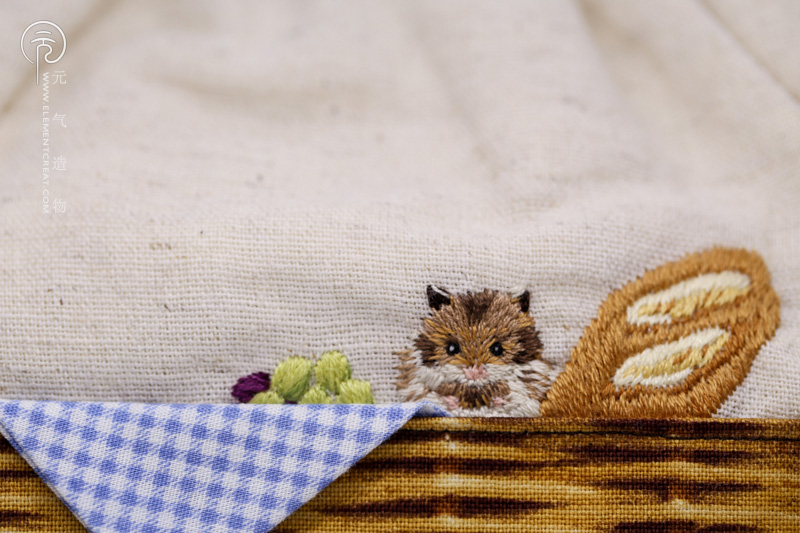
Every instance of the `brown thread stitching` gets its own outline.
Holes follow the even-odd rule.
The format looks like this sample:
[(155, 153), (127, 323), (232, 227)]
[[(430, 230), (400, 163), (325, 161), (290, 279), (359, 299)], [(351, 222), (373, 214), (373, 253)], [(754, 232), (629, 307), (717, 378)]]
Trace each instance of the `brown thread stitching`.
[[(441, 308), (434, 308), (433, 316), (425, 319), (423, 330), (415, 341), (415, 347), (422, 352), (424, 362), (431, 365), (437, 362), (450, 362), (457, 361), (463, 364), (492, 363), (528, 362), (540, 356), (542, 347), (532, 317), (526, 313), (521, 312), (520, 304), (513, 301), (510, 295), (487, 290), (477, 293), (468, 293), (451, 297), (451, 303)], [(507, 342), (509, 346), (503, 357), (495, 357), (487, 350), (494, 341)], [(447, 355), (445, 348), (450, 340), (456, 340), (463, 344), (464, 351), (453, 356)]]
[[(552, 417), (566, 416), (645, 417), (670, 417), (709, 416), (717, 410), (724, 400), (743, 380), (762, 345), (772, 337), (780, 322), (779, 298), (771, 286), (769, 273), (762, 259), (755, 253), (744, 250), (715, 248), (647, 272), (640, 278), (610, 295), (572, 353), (566, 368), (558, 378), (542, 404), (542, 415)], [(692, 372), (681, 385), (667, 388), (638, 385), (617, 390), (610, 380), (624, 361), (650, 347), (675, 341), (692, 333), (715, 326), (729, 332), (730, 338), (709, 363)], [(634, 325), (627, 321), (627, 308), (643, 296), (664, 290), (682, 281), (705, 274), (717, 273), (731, 270), (746, 274), (750, 278), (751, 288), (728, 303), (698, 308), (689, 317), (677, 318), (668, 323)]]
[[(481, 292), (452, 295), (446, 291), (429, 286), (426, 291), (432, 315), (423, 321), (423, 328), (414, 342), (415, 350), (395, 352), (401, 361), (396, 368), (400, 371), (396, 384), (399, 391), (406, 393), (405, 401), (416, 401), (433, 394), (429, 399), (442, 400), (448, 409), (490, 409), (505, 406), (510, 409), (524, 403), (532, 403), (528, 410), (538, 414), (538, 402), (543, 396), (550, 382), (550, 366), (539, 359), (543, 348), (533, 318), (528, 314), (530, 298), (529, 291), (514, 295), (486, 289)], [(499, 367), (507, 365), (520, 368), (520, 372), (505, 372), (500, 378)], [(462, 369), (468, 380), (453, 377), (454, 369)], [(530, 375), (519, 376), (532, 363), (542, 366), (528, 368)], [(547, 376), (536, 376), (543, 369), (547, 370)], [(508, 384), (516, 381), (516, 392)], [(488, 381), (473, 382), (472, 379), (488, 379)]]

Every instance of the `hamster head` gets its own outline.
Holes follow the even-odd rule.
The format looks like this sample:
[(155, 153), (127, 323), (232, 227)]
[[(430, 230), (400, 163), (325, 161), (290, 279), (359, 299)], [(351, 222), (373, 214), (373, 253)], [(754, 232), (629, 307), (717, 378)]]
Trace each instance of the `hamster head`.
[(419, 362), (426, 370), (426, 374), (436, 373), (435, 385), (430, 391), (438, 394), (450, 409), (470, 409), (500, 407), (507, 403), (516, 382), (526, 382), (541, 356), (543, 348), (533, 319), (529, 313), (530, 295), (528, 291), (515, 295), (486, 289), (481, 292), (452, 295), (443, 290), (428, 285), (427, 296), (433, 314), (424, 320), (423, 328), (413, 344), (419, 355)]

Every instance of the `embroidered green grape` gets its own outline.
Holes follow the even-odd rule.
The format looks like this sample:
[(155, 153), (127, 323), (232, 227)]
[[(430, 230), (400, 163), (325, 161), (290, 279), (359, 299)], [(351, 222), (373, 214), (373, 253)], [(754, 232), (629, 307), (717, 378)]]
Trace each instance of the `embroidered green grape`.
[(325, 388), (318, 384), (307, 391), (303, 396), (299, 402), (301, 404), (330, 404), (334, 402), (330, 395), (325, 389)]
[(248, 403), (255, 404), (281, 404), (285, 403), (284, 398), (280, 396), (277, 392), (270, 390), (257, 393)]
[(313, 363), (309, 359), (298, 356), (292, 356), (278, 365), (275, 370), (272, 381), (272, 388), (286, 400), (290, 402), (296, 402), (300, 400), (308, 389), (312, 375), (313, 367)]
[(348, 358), (339, 351), (329, 351), (322, 354), (316, 362), (302, 356), (292, 356), (278, 364), (271, 380), (269, 374), (259, 372), (239, 379), (232, 389), (232, 394), (239, 402), (258, 404), (280, 404), (289, 403), (312, 404), (332, 404), (375, 403), (370, 382), (351, 378), (352, 372)]
[(314, 375), (317, 383), (333, 394), (338, 394), (339, 390), (340, 384), (351, 378), (351, 368), (348, 360), (341, 352), (335, 351), (330, 351), (322, 354), (314, 369)]
[(344, 404), (364, 403), (371, 404), (375, 403), (371, 390), (371, 386), (369, 382), (355, 379), (350, 379), (340, 384), (340, 392), (337, 398), (337, 403)]

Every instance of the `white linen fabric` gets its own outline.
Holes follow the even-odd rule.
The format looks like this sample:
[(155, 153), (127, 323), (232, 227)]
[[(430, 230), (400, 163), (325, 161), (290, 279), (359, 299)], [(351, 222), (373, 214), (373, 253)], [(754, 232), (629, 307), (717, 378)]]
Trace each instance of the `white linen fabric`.
[[(310, 356), (335, 348), (349, 356), (355, 377), (371, 381), (378, 402), (403, 401), (395, 386), (397, 357), (391, 352), (409, 348), (428, 312), (424, 289), (429, 282), (454, 291), (527, 287), (546, 359), (562, 366), (607, 294), (662, 263), (717, 245), (754, 249), (764, 258), (781, 301), (781, 327), (756, 358), (748, 376), (716, 414), (734, 417), (800, 417), (800, 38), (797, 2), (653, 1), (567, 2), (559, 0), (396, 2), (93, 2), (16, 2), (6, 3), (0, 22), (0, 351), (0, 398), (222, 404), (238, 376), (268, 370), (290, 354)], [(22, 30), (37, 19), (60, 24), (69, 42), (64, 59), (46, 69), (65, 72), (66, 84), (49, 84), (49, 112), (67, 117), (49, 125), (50, 154), (64, 157), (66, 168), (49, 172), (48, 202), (65, 202), (65, 212), (42, 214), (42, 90), (19, 48)]]

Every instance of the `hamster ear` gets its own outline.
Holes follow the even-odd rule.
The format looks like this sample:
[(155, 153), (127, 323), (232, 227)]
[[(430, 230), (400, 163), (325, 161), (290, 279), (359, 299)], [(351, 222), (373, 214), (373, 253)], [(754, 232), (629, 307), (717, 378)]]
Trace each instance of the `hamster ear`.
[(520, 307), (522, 313), (526, 313), (529, 311), (530, 301), (530, 293), (528, 290), (524, 290), (523, 292), (517, 295), (512, 298), (512, 302), (517, 303)]
[(439, 310), (442, 305), (450, 305), (451, 301), (450, 293), (443, 289), (438, 288), (429, 284), (426, 290), (429, 306), (435, 310)]

